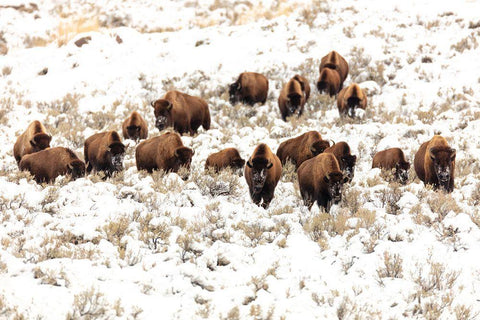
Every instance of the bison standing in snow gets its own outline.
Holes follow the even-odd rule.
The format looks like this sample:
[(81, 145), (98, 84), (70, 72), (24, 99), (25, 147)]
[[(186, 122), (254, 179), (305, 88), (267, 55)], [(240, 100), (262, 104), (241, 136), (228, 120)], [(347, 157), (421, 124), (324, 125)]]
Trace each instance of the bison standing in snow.
[(307, 80), (303, 77), (299, 75), (295, 75), (292, 79), (290, 79), (287, 83), (282, 89), (280, 95), (278, 99), (278, 103), (282, 118), (285, 122), (287, 117), (292, 115), (296, 113), (299, 117), (303, 112), (304, 106), (309, 98), (310, 92), (310, 86)]
[(146, 139), (148, 136), (148, 127), (147, 123), (141, 115), (137, 111), (133, 111), (127, 119), (123, 122), (122, 127), (122, 132), (124, 139), (131, 139), (137, 141), (141, 139)]
[(281, 143), (277, 150), (277, 154), (283, 166), (289, 159), (296, 167), (296, 169), (306, 160), (311, 158), (321, 153), (331, 145), (327, 140), (323, 140), (319, 132), (315, 131), (309, 131), (299, 136), (285, 141)]
[(326, 68), (337, 71), (340, 77), (340, 90), (342, 87), (344, 82), (348, 75), (349, 69), (348, 64), (344, 58), (340, 54), (335, 51), (332, 51), (322, 58), (319, 70), (320, 74), (324, 68)]
[(269, 86), (267, 78), (263, 75), (258, 73), (252, 72), (244, 72), (239, 75), (237, 80), (229, 86), (229, 91), (230, 101), (232, 105), (241, 102), (252, 106), (259, 101), (263, 105), (267, 99)]
[(356, 156), (351, 154), (349, 145), (345, 142), (341, 141), (326, 149), (325, 149), (324, 153), (332, 153), (336, 158), (340, 167), (341, 171), (346, 175), (348, 182), (351, 182), (354, 176), (355, 167), (357, 158)]
[(408, 179), (408, 171), (410, 167), (410, 163), (407, 161), (403, 152), (400, 148), (390, 148), (376, 153), (373, 158), (372, 164), (372, 168), (379, 168), (383, 170), (394, 170), (394, 178), (401, 183), (405, 184)]
[(205, 165), (205, 169), (212, 168), (218, 173), (221, 170), (229, 167), (236, 171), (241, 171), (245, 164), (245, 160), (241, 158), (240, 154), (236, 148), (227, 148), (217, 152), (209, 155), (206, 161)]
[(46, 133), (46, 129), (39, 120), (34, 120), (28, 127), (25, 132), (20, 135), (15, 142), (14, 147), (13, 153), (18, 165), (24, 155), (33, 153), (49, 148), (52, 137)]
[(342, 89), (338, 95), (337, 101), (337, 105), (340, 116), (343, 116), (347, 115), (352, 118), (355, 117), (355, 112), (357, 108), (361, 108), (361, 109), (365, 110), (367, 105), (367, 97), (364, 91), (355, 83), (354, 83), (349, 86)]
[(123, 161), (125, 154), (125, 146), (121, 141), (119, 134), (115, 131), (108, 131), (95, 134), (86, 139), (84, 146), (84, 156), (87, 167), (87, 172), (89, 173), (93, 170), (98, 172), (103, 171), (107, 177), (111, 176), (114, 172), (123, 170)]

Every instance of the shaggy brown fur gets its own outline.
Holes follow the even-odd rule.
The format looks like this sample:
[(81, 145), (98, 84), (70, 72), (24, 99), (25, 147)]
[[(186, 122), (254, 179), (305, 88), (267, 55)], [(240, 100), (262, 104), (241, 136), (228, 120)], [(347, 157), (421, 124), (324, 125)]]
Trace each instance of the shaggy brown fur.
[(16, 160), (18, 164), (24, 155), (40, 151), (50, 147), (50, 144), (52, 137), (46, 133), (46, 129), (39, 121), (35, 120), (28, 127), (25, 132), (20, 135), (15, 142), (14, 147), (13, 153)]
[(131, 139), (137, 141), (141, 139), (146, 139), (148, 136), (148, 127), (147, 123), (141, 115), (137, 111), (133, 111), (127, 119), (123, 123), (122, 127), (122, 131), (124, 139)]
[(123, 170), (123, 160), (125, 153), (125, 146), (121, 141), (119, 134), (115, 131), (109, 131), (107, 132), (98, 133), (89, 137), (84, 144), (84, 155), (87, 166), (87, 171), (89, 174), (92, 170), (105, 172), (107, 177), (111, 176), (113, 172), (119, 171)]
[(252, 72), (244, 72), (239, 75), (237, 80), (229, 86), (229, 91), (230, 101), (232, 105), (241, 102), (252, 106), (259, 101), (262, 105), (265, 103), (267, 99), (269, 86), (267, 78), (263, 75), (258, 73)]
[(338, 95), (337, 101), (337, 105), (339, 112), (340, 116), (348, 115), (350, 117), (355, 117), (355, 112), (356, 108), (360, 108), (365, 110), (367, 105), (367, 97), (364, 91), (355, 83), (354, 83), (349, 86), (342, 89)]
[(317, 82), (317, 88), (320, 93), (326, 92), (331, 97), (336, 95), (340, 91), (341, 85), (340, 81), (340, 77), (337, 71), (328, 68), (324, 68), (320, 73), (319, 78)]
[(151, 104), (154, 109), (154, 113), (156, 118), (156, 127), (161, 131), (167, 127), (173, 126), (174, 130), (181, 134), (188, 133), (191, 135), (195, 134), (200, 126), (201, 125), (205, 130), (209, 130), (211, 120), (208, 105), (203, 99), (196, 97), (177, 91), (168, 91), (162, 99), (157, 100)]
[(309, 97), (310, 92), (310, 88), (307, 80), (299, 75), (295, 75), (293, 78), (288, 81), (281, 91), (280, 95), (278, 99), (278, 103), (281, 115), (285, 122), (287, 117), (293, 115), (296, 111), (299, 117), (303, 112), (304, 106), (307, 101)]
[(267, 145), (262, 143), (257, 146), (245, 167), (245, 178), (249, 188), (251, 198), (255, 204), (259, 205), (263, 198), (262, 208), (267, 208), (274, 196), (274, 192), (281, 175), (282, 167), (280, 160), (271, 150)]
[(372, 164), (372, 168), (379, 168), (383, 170), (393, 170), (395, 179), (403, 184), (405, 184), (408, 179), (408, 171), (410, 167), (410, 163), (407, 161), (403, 152), (400, 148), (390, 148), (376, 153), (373, 158)]
[(320, 69), (320, 73), (324, 68), (328, 68), (337, 71), (340, 77), (340, 90), (342, 87), (344, 82), (348, 75), (349, 69), (348, 64), (344, 58), (339, 54), (335, 51), (331, 51), (330, 53), (325, 56), (321, 59)]
[(85, 163), (78, 158), (73, 151), (67, 148), (59, 147), (50, 148), (34, 153), (26, 155), (22, 158), (19, 165), (20, 169), (29, 171), (34, 177), (37, 183), (41, 183), (45, 182), (49, 183), (54, 181), (59, 175), (70, 175), (72, 180), (85, 176)]
[[(191, 149), (183, 145), (181, 138), (177, 133), (172, 132), (168, 132), (159, 136), (145, 140), (138, 145), (135, 153), (137, 169), (140, 170), (147, 170), (150, 174), (155, 170), (163, 170), (167, 172), (178, 172), (181, 167), (185, 167), (189, 170), (194, 151)], [(186, 180), (188, 176), (181, 177)]]
[(238, 170), (243, 168), (245, 164), (245, 160), (241, 158), (240, 154), (236, 148), (227, 148), (217, 152), (209, 155), (206, 161), (205, 169), (212, 168), (217, 172), (228, 167), (232, 168), (234, 170)]
[(343, 184), (347, 181), (340, 169), (338, 162), (334, 155), (330, 153), (323, 153), (303, 162), (301, 166), (298, 169), (298, 179), (300, 191), (305, 204), (310, 210), (315, 200), (320, 208), (323, 207), (328, 212), (332, 204), (337, 203), (341, 200)]
[(414, 161), (414, 165), (417, 175), (424, 183), (433, 185), (435, 190), (439, 188), (451, 193), (454, 188), (454, 178), (455, 164), (456, 150), (450, 147), (447, 142), (446, 139), (436, 134), (431, 140), (423, 143), (415, 155)]
[(347, 143), (342, 141), (335, 144), (329, 148), (325, 149), (324, 153), (330, 153), (334, 154), (339, 164), (342, 171), (346, 176), (349, 182), (351, 182), (354, 176), (355, 166), (357, 157), (355, 155), (351, 155), (350, 147)]
[(323, 140), (319, 132), (315, 131), (309, 131), (299, 136), (285, 141), (281, 143), (277, 150), (277, 155), (281, 161), (283, 166), (289, 159), (296, 167), (296, 169), (306, 160), (311, 158), (321, 153), (331, 145), (327, 140)]

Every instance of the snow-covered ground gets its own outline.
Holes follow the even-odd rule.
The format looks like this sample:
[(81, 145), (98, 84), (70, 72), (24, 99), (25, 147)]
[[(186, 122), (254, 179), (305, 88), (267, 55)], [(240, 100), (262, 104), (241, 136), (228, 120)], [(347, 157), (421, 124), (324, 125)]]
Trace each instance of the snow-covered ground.
[[(480, 315), (480, 209), (480, 138), (480, 26), (478, 1), (366, 1), (290, 1), (280, 0), (244, 1), (153, 1), (26, 1), (0, 0), (0, 71), (0, 318), (50, 319), (87, 318), (190, 319), (194, 318), (253, 319), (471, 319)], [(84, 140), (95, 132), (114, 129), (121, 132), (121, 123), (131, 111), (138, 110), (149, 122), (149, 136), (159, 135), (149, 102), (173, 88), (207, 99), (212, 117), (212, 129), (181, 140), (195, 150), (190, 178), (185, 182), (175, 174), (137, 172), (131, 140), (123, 173), (104, 181), (96, 174), (71, 182), (61, 177), (52, 185), (37, 185), (27, 174), (19, 172), (11, 150), (15, 141), (33, 119), (41, 120), (53, 137), (51, 145), (70, 147), (82, 157)], [(204, 162), (209, 154), (227, 147), (237, 147), (244, 158), (248, 158), (257, 144), (265, 141), (275, 152), (280, 142), (310, 130), (318, 130), (326, 140), (347, 141), (358, 158), (355, 180), (345, 188), (343, 201), (328, 214), (303, 206), (292, 170), (287, 167), (268, 211), (252, 204), (245, 180), (229, 173), (211, 176), (204, 173)], [(401, 147), (411, 161), (420, 144), (436, 134), (442, 134), (457, 151), (455, 190), (451, 195), (435, 192), (418, 180), (413, 170), (407, 186), (389, 183), (371, 166), (372, 154), (389, 147)], [(340, 121), (335, 100), (319, 95), (315, 87), (320, 58), (333, 49), (342, 54), (351, 66), (346, 83), (357, 82), (369, 92), (369, 106), (361, 119)], [(263, 72), (270, 80), (269, 100), (265, 106), (229, 105), (227, 87), (243, 71)], [(282, 85), (297, 72), (309, 78), (312, 94), (303, 118), (282, 122), (276, 101)], [(88, 35), (92, 40), (80, 48), (73, 42)]]

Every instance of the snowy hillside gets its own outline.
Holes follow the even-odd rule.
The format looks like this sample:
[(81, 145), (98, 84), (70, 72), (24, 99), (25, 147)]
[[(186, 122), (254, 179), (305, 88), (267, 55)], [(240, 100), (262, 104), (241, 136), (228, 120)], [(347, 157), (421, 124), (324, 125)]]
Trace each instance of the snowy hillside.
[[(480, 314), (480, 189), (480, 25), (478, 1), (392, 1), (222, 0), (108, 1), (0, 0), (0, 305), (0, 318), (13, 319), (386, 319), (474, 319)], [(83, 141), (96, 132), (121, 129), (122, 121), (135, 109), (149, 122), (149, 138), (158, 135), (150, 102), (173, 88), (206, 99), (212, 116), (211, 130), (182, 138), (183, 144), (195, 150), (190, 177), (185, 182), (176, 174), (138, 172), (135, 165), (135, 142), (129, 140), (124, 172), (104, 181), (99, 173), (70, 182), (62, 176), (53, 184), (37, 185), (27, 173), (19, 172), (12, 151), (16, 139), (33, 120), (40, 120), (53, 137), (51, 145), (69, 147), (83, 159)], [(326, 214), (315, 205), (310, 212), (302, 203), (293, 166), (286, 166), (268, 210), (252, 204), (245, 179), (228, 172), (210, 176), (203, 171), (208, 154), (234, 146), (246, 160), (261, 141), (275, 151), (281, 142), (310, 130), (318, 130), (324, 139), (347, 141), (358, 158), (354, 181), (345, 188), (342, 202)], [(370, 169), (373, 153), (391, 147), (401, 147), (411, 162), (419, 146), (436, 134), (442, 134), (457, 151), (454, 193), (434, 192), (417, 178), (412, 167), (406, 186), (386, 181), (378, 169)], [(369, 104), (361, 119), (339, 119), (335, 100), (319, 94), (315, 86), (321, 58), (334, 49), (349, 62), (350, 72), (345, 84), (356, 82), (368, 92)], [(264, 106), (229, 105), (227, 87), (243, 70), (264, 73), (270, 81), (269, 99)], [(302, 118), (282, 121), (276, 100), (283, 85), (298, 72), (309, 80), (313, 91)], [(78, 48), (75, 40), (90, 36), (88, 43)]]

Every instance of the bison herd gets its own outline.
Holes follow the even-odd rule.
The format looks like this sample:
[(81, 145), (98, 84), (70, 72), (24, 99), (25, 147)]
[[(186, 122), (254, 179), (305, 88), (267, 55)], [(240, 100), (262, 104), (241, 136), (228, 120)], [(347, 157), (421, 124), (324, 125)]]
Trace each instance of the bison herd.
[[(290, 161), (295, 166), (301, 195), (305, 204), (310, 208), (314, 203), (328, 211), (331, 205), (341, 201), (343, 186), (353, 180), (357, 157), (353, 155), (347, 142), (335, 142), (323, 139), (318, 131), (310, 131), (282, 142), (275, 153), (264, 143), (259, 144), (246, 162), (236, 148), (228, 148), (208, 156), (204, 167), (218, 172), (228, 167), (239, 173), (243, 171), (253, 203), (267, 208), (273, 198), (276, 186), (280, 179), (283, 165)], [(210, 129), (210, 112), (206, 100), (177, 91), (169, 91), (161, 98), (151, 103), (155, 118), (155, 127), (161, 131), (172, 126), (175, 132), (168, 132), (148, 139), (148, 122), (135, 110), (122, 124), (123, 139), (142, 140), (136, 147), (135, 156), (137, 169), (151, 173), (156, 170), (178, 173), (181, 168), (185, 168), (182, 178), (186, 180), (195, 151), (183, 145), (180, 134), (195, 134), (201, 125), (205, 131)], [(93, 171), (102, 172), (109, 178), (115, 172), (123, 170), (123, 163), (126, 147), (116, 131), (101, 132), (86, 138), (84, 145), (84, 163), (71, 149), (60, 147), (50, 147), (51, 137), (39, 121), (33, 121), (15, 143), (13, 153), (20, 170), (29, 170), (37, 183), (52, 182), (60, 175), (69, 175), (73, 180)], [(338, 52), (333, 51), (321, 59), (320, 74), (317, 83), (318, 92), (337, 97), (337, 105), (340, 116), (355, 117), (356, 108), (366, 109), (367, 104), (367, 94), (355, 83), (342, 87), (349, 70), (346, 60)], [(451, 148), (443, 137), (435, 135), (431, 140), (423, 143), (415, 155), (414, 168), (417, 175), (424, 183), (447, 192), (453, 192), (456, 149)], [(268, 79), (262, 74), (244, 71), (229, 87), (229, 96), (231, 104), (242, 103), (252, 105), (266, 102), (268, 94)], [(310, 84), (304, 76), (296, 75), (282, 87), (278, 100), (281, 117), (285, 121), (293, 115), (300, 116), (310, 95)], [(407, 182), (410, 165), (401, 149), (392, 148), (376, 153), (373, 158), (372, 167), (393, 172), (395, 180), (403, 184)]]

